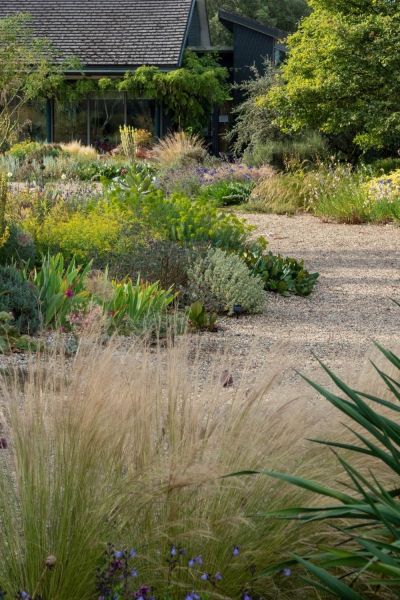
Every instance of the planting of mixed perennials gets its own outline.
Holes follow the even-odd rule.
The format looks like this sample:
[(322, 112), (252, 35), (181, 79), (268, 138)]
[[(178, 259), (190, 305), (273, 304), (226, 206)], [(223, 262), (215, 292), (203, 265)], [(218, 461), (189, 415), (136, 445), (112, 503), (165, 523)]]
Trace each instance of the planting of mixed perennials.
[(0, 600), (394, 600), (400, 598), (400, 360), (398, 338), (400, 311), (400, 4), (387, 0), (136, 0), (77, 2), (73, 0), (0, 0)]

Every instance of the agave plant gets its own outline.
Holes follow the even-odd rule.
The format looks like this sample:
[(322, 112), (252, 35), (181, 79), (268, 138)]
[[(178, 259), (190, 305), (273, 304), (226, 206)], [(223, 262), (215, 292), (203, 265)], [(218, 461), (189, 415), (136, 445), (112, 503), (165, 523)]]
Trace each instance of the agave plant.
[[(336, 394), (305, 378), (323, 397), (350, 419), (354, 426), (348, 428), (354, 437), (354, 442), (312, 440), (313, 442), (327, 446), (333, 450), (348, 480), (344, 487), (329, 488), (314, 481), (279, 472), (263, 471), (267, 475), (309, 491), (314, 495), (329, 499), (330, 503), (314, 507), (294, 507), (264, 514), (269, 517), (297, 520), (306, 523), (321, 521), (331, 523), (339, 536), (336, 545), (304, 557), (294, 555), (288, 565), (301, 564), (313, 577), (313, 585), (344, 600), (362, 600), (366, 598), (398, 598), (400, 586), (400, 451), (400, 376), (386, 373), (373, 364), (389, 395), (389, 400), (370, 393), (361, 392), (350, 387), (326, 367), (321, 365), (342, 394)], [(379, 350), (390, 364), (396, 374), (400, 374), (400, 357), (378, 345)], [(363, 467), (348, 458), (354, 455), (367, 458), (372, 462), (367, 476)], [(267, 576), (281, 569), (283, 565), (275, 565), (266, 572)], [(338, 449), (346, 451), (346, 458), (337, 454)], [(255, 474), (254, 470), (244, 473)]]

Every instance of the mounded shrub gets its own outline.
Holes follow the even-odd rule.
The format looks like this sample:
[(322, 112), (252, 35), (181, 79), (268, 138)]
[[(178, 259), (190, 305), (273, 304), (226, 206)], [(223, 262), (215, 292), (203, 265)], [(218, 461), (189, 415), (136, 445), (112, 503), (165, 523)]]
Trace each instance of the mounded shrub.
[(266, 301), (266, 295), (264, 291), (264, 284), (261, 278), (257, 276), (253, 276), (245, 263), (238, 255), (225, 252), (219, 249), (210, 249), (205, 257), (197, 260), (189, 269), (189, 289), (193, 299), (201, 301), (207, 309), (221, 313), (233, 314), (233, 305), (240, 305), (243, 312), (256, 313), (263, 311)]
[(33, 263), (35, 256), (35, 246), (34, 241), (30, 233), (26, 232), (15, 224), (11, 224), (8, 228), (8, 234), (3, 245), (0, 246), (0, 264), (5, 264), (13, 262)]
[(40, 318), (38, 298), (36, 287), (30, 282), (26, 281), (21, 272), (11, 266), (0, 266), (0, 311), (11, 313), (15, 320), (15, 325), (20, 333), (28, 333), (33, 334), (38, 330), (40, 323)]

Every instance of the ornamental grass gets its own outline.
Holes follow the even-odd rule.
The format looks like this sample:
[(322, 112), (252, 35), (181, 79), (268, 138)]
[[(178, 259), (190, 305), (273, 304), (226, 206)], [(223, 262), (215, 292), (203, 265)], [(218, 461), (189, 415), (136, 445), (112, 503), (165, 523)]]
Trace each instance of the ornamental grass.
[[(135, 547), (135, 574), (132, 586), (151, 586), (155, 598), (181, 598), (193, 593), (209, 597), (234, 598), (252, 591), (265, 598), (313, 598), (315, 593), (288, 571), (257, 582), (254, 578), (260, 570), (303, 545), (296, 528), (286, 521), (254, 520), (254, 513), (305, 502), (304, 492), (266, 478), (220, 479), (223, 474), (244, 469), (284, 470), (321, 479), (332, 476), (330, 454), (306, 452), (303, 442), (305, 423), (316, 419), (301, 402), (271, 401), (275, 369), (267, 369), (250, 388), (239, 375), (247, 365), (238, 365), (228, 356), (214, 356), (206, 372), (199, 359), (200, 346), (186, 341), (163, 349), (138, 342), (128, 347), (112, 342), (104, 347), (98, 339), (84, 338), (73, 359), (65, 357), (58, 346), (55, 351), (32, 358), (26, 369), (6, 371), (1, 375), (0, 460), (0, 586), (11, 598), (22, 591), (34, 600), (96, 600), (96, 567), (102, 567), (109, 542), (119, 551)], [(179, 549), (180, 562), (171, 571), (170, 556), (173, 548)], [(304, 539), (314, 531), (303, 531)]]

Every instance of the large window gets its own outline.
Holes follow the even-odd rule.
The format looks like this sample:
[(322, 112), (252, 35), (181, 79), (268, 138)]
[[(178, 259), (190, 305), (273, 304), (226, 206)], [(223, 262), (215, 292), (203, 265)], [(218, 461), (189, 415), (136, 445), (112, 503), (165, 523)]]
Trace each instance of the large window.
[(117, 146), (120, 142), (119, 128), (125, 123), (125, 111), (124, 94), (118, 95), (110, 95), (90, 99), (89, 104), (90, 136), (90, 144), (102, 151), (106, 152)]
[(111, 93), (109, 94), (92, 96), (88, 99), (77, 102), (55, 102), (54, 115), (54, 127), (53, 138), (56, 143), (76, 140), (84, 144), (92, 145), (102, 152), (107, 152), (120, 144), (120, 126), (126, 124), (137, 128), (146, 129), (157, 135), (156, 116), (156, 102), (153, 100), (133, 98), (124, 93)]
[(86, 99), (78, 102), (64, 102), (56, 101), (54, 112), (54, 131), (53, 133), (54, 141), (58, 143), (62, 142), (79, 141), (84, 145), (88, 144), (88, 127), (87, 123), (88, 107), (88, 103)]
[(127, 101), (127, 124), (139, 129), (146, 129), (155, 134), (157, 133), (156, 128), (156, 104), (154, 100), (132, 98), (128, 96)]
[(19, 113), (18, 117), (22, 127), (21, 136), (23, 138), (28, 138), (36, 141), (43, 142), (47, 140), (48, 131), (47, 128), (47, 100), (37, 101), (23, 106)]

